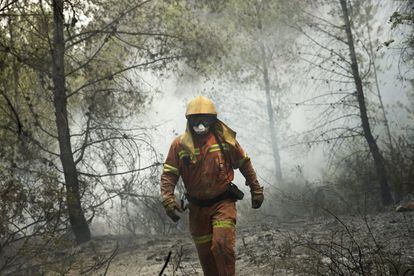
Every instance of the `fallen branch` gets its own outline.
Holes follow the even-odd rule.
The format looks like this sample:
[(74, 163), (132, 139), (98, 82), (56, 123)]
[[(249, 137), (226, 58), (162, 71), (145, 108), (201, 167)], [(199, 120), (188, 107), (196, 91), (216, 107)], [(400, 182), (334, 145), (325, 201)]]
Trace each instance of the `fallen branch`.
[(170, 250), (169, 252), (163, 267), (159, 274), (159, 276), (162, 276), (164, 271), (166, 268), (170, 260), (170, 258), (172, 253)]

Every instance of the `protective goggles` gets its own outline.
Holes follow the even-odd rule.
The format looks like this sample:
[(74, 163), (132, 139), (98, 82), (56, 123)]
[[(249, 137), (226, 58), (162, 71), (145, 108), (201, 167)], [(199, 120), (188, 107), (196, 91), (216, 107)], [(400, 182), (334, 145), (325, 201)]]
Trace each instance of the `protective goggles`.
[(188, 122), (191, 127), (200, 125), (201, 124), (202, 124), (206, 127), (213, 126), (217, 119), (215, 115), (207, 114), (198, 114), (196, 115), (190, 115), (188, 118)]

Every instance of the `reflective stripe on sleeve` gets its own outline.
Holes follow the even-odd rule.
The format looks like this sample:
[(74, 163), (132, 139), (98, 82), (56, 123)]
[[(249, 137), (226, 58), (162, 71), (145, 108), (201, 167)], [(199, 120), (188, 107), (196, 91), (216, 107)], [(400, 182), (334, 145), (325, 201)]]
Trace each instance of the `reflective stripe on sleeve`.
[(244, 153), (244, 157), (236, 162), (235, 164), (235, 168), (239, 168), (243, 166), (245, 162), (246, 162), (251, 159), (247, 156), (247, 153)]
[(213, 221), (212, 224), (213, 228), (235, 228), (235, 222), (234, 224), (233, 220), (215, 220), (217, 221)]
[(206, 234), (208, 235), (198, 236), (193, 236), (194, 243), (197, 245), (207, 243), (211, 241), (212, 239), (212, 234)]
[(166, 172), (170, 172), (178, 176), (179, 176), (179, 170), (173, 166), (169, 165), (165, 163), (164, 166), (164, 170), (162, 171)]

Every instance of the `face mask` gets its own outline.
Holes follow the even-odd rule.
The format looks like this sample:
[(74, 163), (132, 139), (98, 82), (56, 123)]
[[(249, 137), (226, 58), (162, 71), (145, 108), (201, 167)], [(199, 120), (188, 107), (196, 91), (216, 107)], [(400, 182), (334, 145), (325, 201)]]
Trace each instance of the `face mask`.
[(209, 131), (209, 127), (207, 125), (207, 127), (205, 126), (201, 123), (196, 126), (193, 126), (193, 129), (196, 134), (201, 135), (205, 134)]

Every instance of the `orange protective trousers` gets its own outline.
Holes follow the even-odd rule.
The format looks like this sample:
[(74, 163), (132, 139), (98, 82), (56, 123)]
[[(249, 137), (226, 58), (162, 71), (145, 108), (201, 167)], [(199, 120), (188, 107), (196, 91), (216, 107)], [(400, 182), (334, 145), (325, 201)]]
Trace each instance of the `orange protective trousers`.
[(208, 207), (200, 207), (194, 204), (190, 204), (190, 213), (189, 215), (190, 231), (193, 237), (197, 250), (200, 262), (205, 276), (235, 276), (235, 239), (236, 209), (234, 200), (227, 199)]

